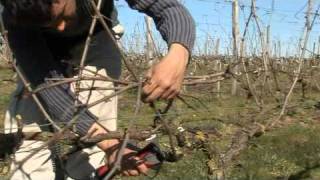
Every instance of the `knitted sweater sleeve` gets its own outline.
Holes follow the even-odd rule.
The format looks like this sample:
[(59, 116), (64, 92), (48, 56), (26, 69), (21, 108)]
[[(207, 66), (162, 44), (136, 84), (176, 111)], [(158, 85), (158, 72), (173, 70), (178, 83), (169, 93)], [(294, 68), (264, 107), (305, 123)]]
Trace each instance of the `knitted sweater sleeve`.
[(193, 48), (195, 39), (195, 24), (193, 19), (187, 9), (181, 4), (176, 0), (127, 0), (130, 7), (146, 14), (153, 18), (157, 28), (168, 45), (169, 47), (173, 43), (178, 43), (184, 46), (191, 52)]

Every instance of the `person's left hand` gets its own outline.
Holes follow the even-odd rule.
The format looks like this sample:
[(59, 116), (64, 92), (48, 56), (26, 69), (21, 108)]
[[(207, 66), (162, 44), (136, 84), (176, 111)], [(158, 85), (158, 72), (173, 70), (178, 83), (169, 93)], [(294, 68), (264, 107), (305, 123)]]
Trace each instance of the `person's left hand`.
[(189, 54), (188, 50), (183, 46), (179, 44), (175, 43), (170, 46), (168, 54), (157, 64), (152, 67), (148, 72), (146, 76), (147, 76), (148, 80), (143, 89), (144, 97), (143, 102), (151, 102), (157, 99), (163, 99), (167, 100), (175, 97), (179, 94), (183, 81), (186, 68), (188, 62)]

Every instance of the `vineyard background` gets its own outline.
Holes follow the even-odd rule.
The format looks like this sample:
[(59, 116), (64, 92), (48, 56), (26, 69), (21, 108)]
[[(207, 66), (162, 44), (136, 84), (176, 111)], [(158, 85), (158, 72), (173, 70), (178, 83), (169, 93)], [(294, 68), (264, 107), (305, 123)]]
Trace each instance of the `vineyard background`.
[[(294, 23), (301, 28), (301, 35), (291, 42), (272, 38), (272, 25), (263, 21), (266, 11), (268, 17), (276, 14), (279, 9), (258, 6), (256, 1), (227, 1), (205, 0), (199, 1), (193, 0), (192, 3), (205, 3), (222, 4), (229, 7), (231, 27), (222, 25), (232, 33), (225, 37), (219, 37), (211, 38), (213, 33), (209, 29), (203, 37), (198, 37), (195, 52), (189, 65), (181, 95), (175, 102), (166, 116), (172, 123), (191, 129), (194, 133), (188, 136), (187, 146), (179, 149), (184, 155), (183, 159), (175, 163), (165, 163), (155, 179), (233, 179), (238, 180), (275, 179), (280, 180), (320, 179), (320, 100), (319, 68), (320, 44), (317, 32), (319, 17), (320, 2), (315, 0), (305, 0), (299, 9), (283, 12), (300, 18)], [(122, 40), (122, 47), (125, 53), (125, 57), (138, 77), (142, 77), (151, 63), (156, 63), (165, 49), (157, 34), (151, 29), (143, 26), (134, 31), (130, 30)], [(155, 115), (153, 109), (147, 104), (142, 105), (140, 113), (134, 116), (137, 90), (133, 89), (119, 95), (120, 109), (119, 115), (120, 129), (127, 127), (131, 118), (136, 117), (134, 128), (139, 130), (151, 127)], [(15, 78), (11, 65), (8, 61), (8, 52), (4, 43), (2, 50), (2, 57), (0, 74), (0, 118), (3, 119), (6, 106), (9, 102), (10, 93), (15, 87)], [(168, 137), (164, 136), (158, 140), (163, 149), (170, 149)], [(130, 73), (125, 67), (121, 80), (133, 79)], [(163, 107), (166, 102), (156, 102), (157, 106)], [(147, 177), (138, 177), (132, 179), (144, 179)], [(201, 25), (202, 20), (194, 19)], [(205, 22), (206, 26), (210, 26), (210, 22)], [(120, 0), (118, 6), (122, 9)], [(276, 4), (276, 0), (269, 3)], [(145, 30), (149, 36), (145, 37)], [(289, 34), (292, 29), (287, 29)]]

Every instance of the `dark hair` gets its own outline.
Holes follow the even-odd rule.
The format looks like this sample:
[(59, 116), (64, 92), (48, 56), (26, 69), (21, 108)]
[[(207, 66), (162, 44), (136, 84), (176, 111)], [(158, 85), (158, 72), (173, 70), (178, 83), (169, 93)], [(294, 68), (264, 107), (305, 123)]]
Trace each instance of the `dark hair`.
[(4, 7), (4, 11), (6, 14), (9, 21), (16, 24), (26, 25), (30, 24), (39, 25), (44, 24), (48, 22), (52, 19), (50, 11), (51, 11), (51, 7), (54, 0), (0, 0), (1, 3)]

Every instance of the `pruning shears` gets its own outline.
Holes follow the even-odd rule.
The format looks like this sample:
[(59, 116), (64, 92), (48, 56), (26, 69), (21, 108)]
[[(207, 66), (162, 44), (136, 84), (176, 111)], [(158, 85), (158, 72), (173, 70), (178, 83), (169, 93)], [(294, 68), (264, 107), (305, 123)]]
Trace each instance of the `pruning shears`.
[[(141, 160), (142, 158), (143, 162), (149, 169), (158, 170), (165, 159), (165, 157), (163, 153), (160, 149), (156, 144), (151, 142), (137, 153), (137, 155)], [(110, 171), (112, 169), (107, 165), (105, 165), (98, 168), (93, 175), (94, 178), (91, 179), (98, 180), (105, 180), (105, 178)]]

